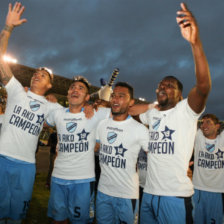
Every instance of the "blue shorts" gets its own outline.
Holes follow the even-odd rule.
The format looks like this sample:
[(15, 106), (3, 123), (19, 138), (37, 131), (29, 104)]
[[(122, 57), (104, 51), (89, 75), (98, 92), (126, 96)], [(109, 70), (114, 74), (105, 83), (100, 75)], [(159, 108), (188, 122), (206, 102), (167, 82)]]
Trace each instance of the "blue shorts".
[(123, 223), (126, 224), (130, 224), (137, 223), (138, 221), (138, 212), (139, 200), (137, 199), (128, 199), (115, 197), (104, 194), (98, 190), (97, 194), (96, 205), (96, 213), (97, 223), (100, 224), (119, 224)]
[(209, 192), (195, 189), (195, 193), (193, 197), (194, 207), (194, 212), (193, 210), (194, 218), (194, 223), (198, 224), (211, 223), (221, 224), (223, 219), (223, 194), (221, 193)]
[(12, 161), (0, 155), (0, 219), (5, 218), (9, 218), (15, 220), (19, 220), (25, 218), (32, 195), (34, 181), (35, 179), (35, 170), (36, 172), (35, 164), (24, 164)]
[(52, 218), (56, 221), (62, 221), (68, 219), (73, 223), (79, 224), (87, 223), (92, 221), (94, 217), (94, 201), (95, 197), (94, 186), (95, 182), (79, 183), (70, 184), (66, 185), (56, 183), (52, 181), (51, 186), (50, 197), (48, 205), (48, 216)]
[(151, 223), (149, 224), (157, 223), (176, 224), (193, 223), (192, 212), (192, 208), (191, 197), (182, 198), (182, 197), (163, 196), (159, 196), (150, 194), (144, 192), (141, 206), (140, 215), (140, 223), (142, 224), (146, 224)]

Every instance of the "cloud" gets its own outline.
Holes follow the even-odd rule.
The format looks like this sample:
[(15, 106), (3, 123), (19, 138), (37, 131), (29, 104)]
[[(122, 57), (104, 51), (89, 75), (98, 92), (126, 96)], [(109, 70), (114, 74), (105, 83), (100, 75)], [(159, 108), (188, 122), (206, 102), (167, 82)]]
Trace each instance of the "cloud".
[[(178, 0), (167, 1), (161, 0), (154, 1), (150, 0), (115, 0), (111, 1), (101, 0), (69, 0), (63, 1), (59, 0), (49, 1), (40, 0), (36, 1), (22, 1), (26, 7), (24, 15), (28, 22), (14, 31), (10, 42), (9, 51), (19, 59), (19, 63), (33, 67), (46, 66), (51, 67), (56, 74), (67, 77), (71, 77), (77, 73), (86, 76), (93, 85), (99, 85), (99, 80), (102, 76), (108, 80), (114, 68), (120, 68), (120, 74), (117, 80), (128, 81), (135, 87), (136, 96), (140, 96), (152, 101), (155, 97), (155, 88), (162, 77), (166, 75), (175, 75), (184, 83), (184, 96), (186, 96), (195, 83), (194, 66), (190, 46), (181, 36), (176, 21), (176, 11), (180, 8)], [(219, 85), (223, 82), (223, 61), (224, 31), (220, 25), (224, 6), (224, 2), (216, 0), (212, 1), (208, 0), (201, 2), (193, 0), (187, 0), (186, 2), (194, 14), (199, 24), (201, 37), (209, 63), (213, 82), (213, 88), (206, 107), (224, 120), (223, 109), (219, 106), (222, 102), (220, 96), (223, 88)], [(0, 11), (0, 23), (3, 28), (7, 8), (7, 1), (2, 1)]]

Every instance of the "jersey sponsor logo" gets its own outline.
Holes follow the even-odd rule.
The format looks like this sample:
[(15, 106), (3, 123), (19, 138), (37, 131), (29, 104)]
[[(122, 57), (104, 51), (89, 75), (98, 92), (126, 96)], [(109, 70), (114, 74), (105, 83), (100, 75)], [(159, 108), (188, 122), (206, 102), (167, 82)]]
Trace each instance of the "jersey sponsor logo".
[(123, 129), (121, 129), (113, 127), (107, 127), (106, 129), (114, 131), (123, 132)]
[(114, 132), (108, 132), (107, 137), (108, 142), (111, 144), (115, 142), (117, 138), (117, 134)]
[(73, 122), (69, 122), (67, 123), (66, 124), (66, 128), (69, 133), (73, 133), (76, 129), (77, 127), (77, 123)]
[(155, 122), (153, 122), (152, 126), (153, 130), (156, 130), (154, 131), (158, 130), (161, 120), (162, 119), (160, 119), (156, 120)]
[(211, 153), (212, 152), (215, 150), (215, 144), (211, 144), (205, 143), (205, 147), (207, 151)]
[(67, 121), (74, 121), (72, 122), (77, 121), (75, 122), (79, 121), (82, 121), (82, 118), (65, 118), (62, 120)]
[(29, 105), (31, 110), (35, 112), (36, 111), (40, 109), (40, 104), (36, 101), (30, 101)]
[(84, 128), (82, 131), (83, 132), (81, 132), (77, 134), (79, 138), (79, 141), (87, 140), (87, 138), (90, 133), (91, 132), (86, 132)]

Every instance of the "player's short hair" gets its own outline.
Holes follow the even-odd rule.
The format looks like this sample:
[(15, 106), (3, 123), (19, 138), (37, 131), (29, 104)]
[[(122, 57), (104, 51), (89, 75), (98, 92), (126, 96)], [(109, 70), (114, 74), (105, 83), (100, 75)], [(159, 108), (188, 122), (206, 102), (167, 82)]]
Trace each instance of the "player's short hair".
[(36, 70), (39, 71), (37, 70), (42, 71), (46, 71), (49, 77), (51, 85), (53, 82), (53, 80), (54, 76), (52, 70), (46, 67), (40, 67)]
[(129, 84), (125, 82), (117, 82), (114, 87), (123, 87), (127, 88), (131, 99), (135, 98), (134, 97), (134, 91), (133, 87)]
[(214, 123), (215, 124), (219, 124), (219, 120), (217, 116), (213, 114), (206, 114), (202, 116), (202, 119), (211, 119)]
[(82, 76), (74, 76), (73, 79), (72, 83), (79, 82), (83, 83), (86, 87), (87, 89), (88, 94), (90, 90), (90, 84), (86, 78)]
[(183, 84), (174, 76), (167, 76), (162, 79), (162, 80), (171, 79), (176, 81), (177, 83), (178, 88), (182, 94), (183, 90)]

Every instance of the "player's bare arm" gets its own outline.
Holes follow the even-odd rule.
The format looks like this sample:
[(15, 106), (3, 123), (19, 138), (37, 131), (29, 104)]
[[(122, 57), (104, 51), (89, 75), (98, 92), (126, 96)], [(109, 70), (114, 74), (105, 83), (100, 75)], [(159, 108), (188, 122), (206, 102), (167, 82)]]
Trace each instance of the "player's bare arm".
[(8, 13), (6, 17), (6, 20), (5, 25), (0, 35), (0, 81), (5, 85), (6, 85), (13, 75), (8, 65), (3, 60), (3, 55), (6, 53), (8, 45), (8, 41), (14, 28), (14, 27), (19, 26), (27, 21), (26, 19), (21, 19), (21, 17), (25, 9), (26, 8), (20, 4), (22, 3), (16, 2), (13, 7), (11, 3), (9, 4)]
[(129, 108), (129, 112), (128, 110), (129, 115), (134, 116), (136, 116), (146, 112), (147, 111), (154, 108), (159, 109), (156, 106), (156, 104), (148, 104), (142, 103), (144, 104), (135, 104)]
[(94, 149), (94, 152), (98, 152), (100, 148), (100, 143), (98, 142), (97, 141)]
[(207, 60), (203, 49), (202, 44), (200, 39), (198, 26), (194, 17), (185, 4), (181, 2), (181, 10), (177, 12), (177, 16), (176, 20), (179, 25), (181, 33), (184, 39), (185, 39), (190, 43), (192, 50), (195, 65), (196, 83), (195, 87), (191, 90), (188, 96), (188, 102), (193, 111), (200, 113), (203, 109), (205, 105), (207, 98), (211, 88), (211, 80), (209, 68)]

